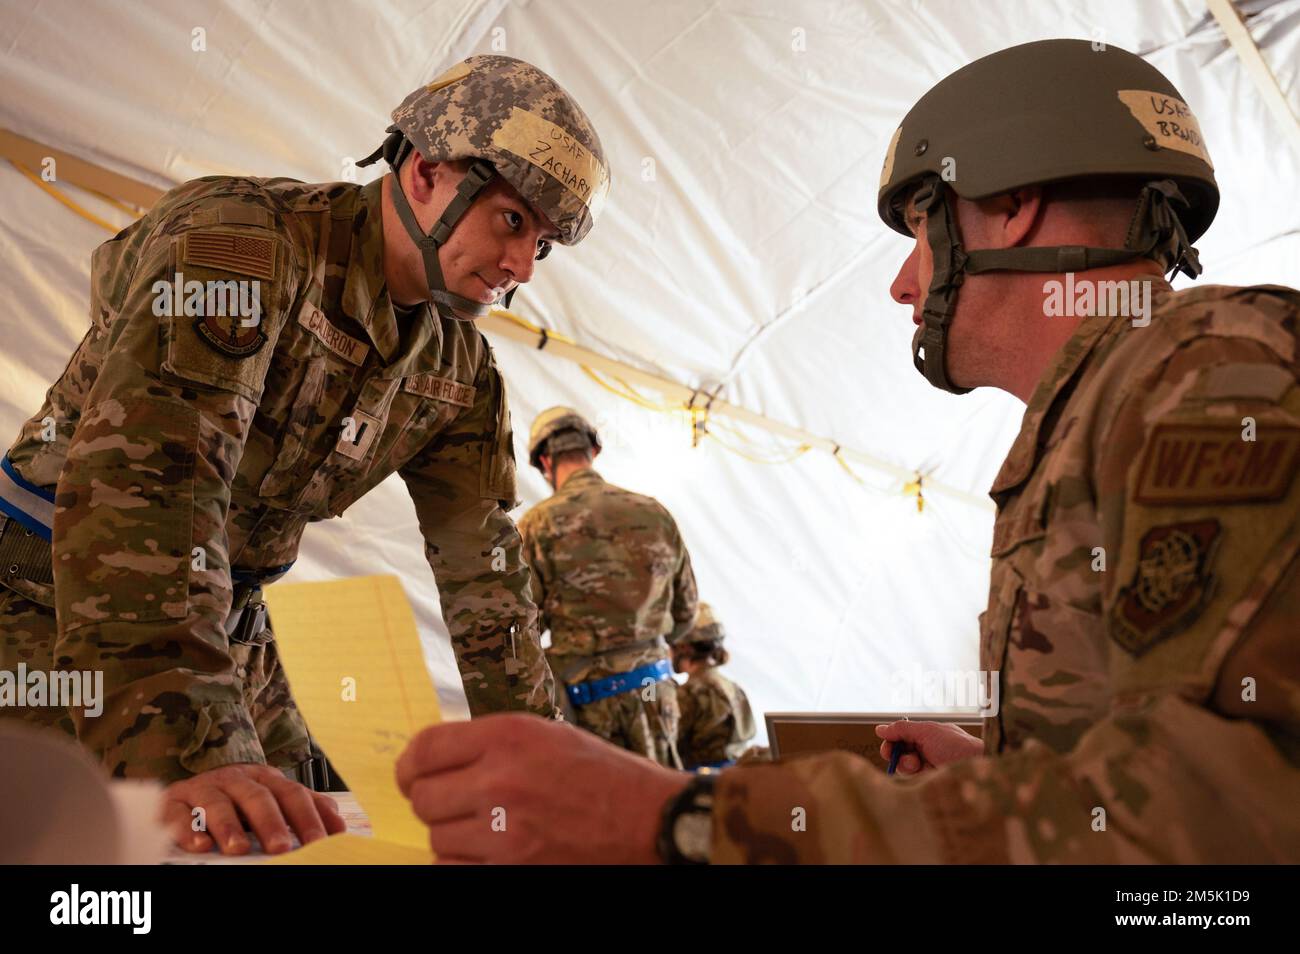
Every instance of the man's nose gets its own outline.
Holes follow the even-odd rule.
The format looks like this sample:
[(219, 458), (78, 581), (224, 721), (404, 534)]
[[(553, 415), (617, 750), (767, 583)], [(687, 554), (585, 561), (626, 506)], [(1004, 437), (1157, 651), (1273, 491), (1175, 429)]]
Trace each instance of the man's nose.
[(519, 285), (531, 281), (536, 262), (536, 243), (531, 241), (514, 241), (507, 244), (500, 266), (510, 279)]
[(918, 251), (915, 247), (902, 264), (890, 288), (891, 298), (901, 304), (913, 304), (919, 297), (919, 286), (917, 280), (917, 267)]

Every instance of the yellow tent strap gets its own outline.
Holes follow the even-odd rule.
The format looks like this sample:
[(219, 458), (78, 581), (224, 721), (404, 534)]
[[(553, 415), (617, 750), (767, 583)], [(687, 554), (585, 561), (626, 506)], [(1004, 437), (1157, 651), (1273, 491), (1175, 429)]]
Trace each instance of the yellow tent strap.
[(20, 163), (10, 160), (11, 164), (36, 185), (78, 215), (114, 234), (120, 231), (118, 227), (97, 216), (80, 206)]
[(569, 344), (577, 345), (574, 340), (560, 333), (547, 330), (510, 311), (498, 309), (492, 313), (496, 316), (503, 317), (511, 322), (540, 336), (544, 334), (549, 338)]

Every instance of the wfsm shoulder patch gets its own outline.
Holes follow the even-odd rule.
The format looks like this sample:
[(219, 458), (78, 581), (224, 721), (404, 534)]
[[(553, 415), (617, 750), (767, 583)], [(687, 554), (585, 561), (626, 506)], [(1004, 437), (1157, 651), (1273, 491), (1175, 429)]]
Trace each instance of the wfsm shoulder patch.
[(1165, 423), (1156, 427), (1143, 456), (1134, 501), (1150, 505), (1208, 504), (1279, 500), (1289, 491), (1300, 463), (1300, 427), (1261, 423), (1254, 440), (1243, 439), (1243, 428), (1237, 424)]

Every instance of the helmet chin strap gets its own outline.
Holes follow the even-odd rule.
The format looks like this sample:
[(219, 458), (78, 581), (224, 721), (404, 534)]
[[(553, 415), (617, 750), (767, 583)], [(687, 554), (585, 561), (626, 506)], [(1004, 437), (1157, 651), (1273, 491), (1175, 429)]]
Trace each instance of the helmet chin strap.
[(913, 337), (914, 366), (934, 387), (957, 394), (967, 393), (972, 389), (956, 387), (947, 376), (946, 367), (947, 335), (955, 308), (957, 291), (964, 279), (967, 258), (962, 249), (948, 190), (937, 176), (929, 176), (924, 180), (915, 198), (915, 208), (926, 215), (927, 240), (932, 252), (933, 268), (931, 281), (923, 307), (922, 322)]
[(926, 214), (926, 235), (933, 257), (933, 274), (923, 307), (922, 324), (913, 337), (914, 365), (934, 387), (956, 394), (966, 394), (972, 389), (955, 386), (946, 372), (947, 336), (955, 309), (957, 291), (967, 274), (1001, 271), (1056, 273), (1077, 272), (1148, 258), (1158, 261), (1166, 272), (1180, 271), (1194, 279), (1203, 271), (1195, 248), (1191, 246), (1177, 210), (1190, 205), (1174, 181), (1166, 179), (1149, 182), (1142, 188), (1123, 249), (1076, 246), (1028, 247), (964, 250), (958, 233), (951, 192), (937, 175), (928, 175), (915, 194), (915, 209)]
[(382, 155), (389, 163), (394, 173), (393, 204), (406, 231), (421, 253), (432, 305), (441, 317), (453, 320), (473, 320), (488, 315), (491, 305), (453, 293), (447, 287), (438, 256), (438, 250), (450, 237), (456, 225), (496, 173), (491, 164), (477, 159), (472, 162), (455, 195), (427, 234), (422, 230), (401, 185), (399, 170), (401, 163), (413, 148), (400, 132), (390, 127), (390, 135), (382, 146), (356, 166), (365, 166), (373, 163)]

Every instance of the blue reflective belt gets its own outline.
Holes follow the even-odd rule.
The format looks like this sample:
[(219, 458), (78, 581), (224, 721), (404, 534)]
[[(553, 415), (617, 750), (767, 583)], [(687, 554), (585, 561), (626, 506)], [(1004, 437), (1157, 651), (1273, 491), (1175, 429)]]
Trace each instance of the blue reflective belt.
[(260, 585), (265, 585), (280, 579), (289, 571), (296, 561), (290, 561), (289, 563), (272, 567), (253, 569), (232, 568), (230, 572), (233, 585), (237, 585), (249, 583), (254, 583)]
[(703, 770), (717, 771), (734, 765), (736, 760), (722, 760), (715, 762), (698, 764), (690, 767), (688, 770), (697, 774)]
[(648, 679), (655, 682), (670, 678), (672, 671), (671, 663), (667, 660), (661, 660), (654, 663), (645, 665), (631, 671), (581, 683), (566, 687), (567, 695), (574, 706), (582, 706), (638, 688), (643, 680)]
[(0, 461), (0, 511), (24, 527), (40, 536), (48, 542), (52, 539), (52, 526), (54, 507), (54, 492), (30, 483), (17, 472), (6, 454)]

